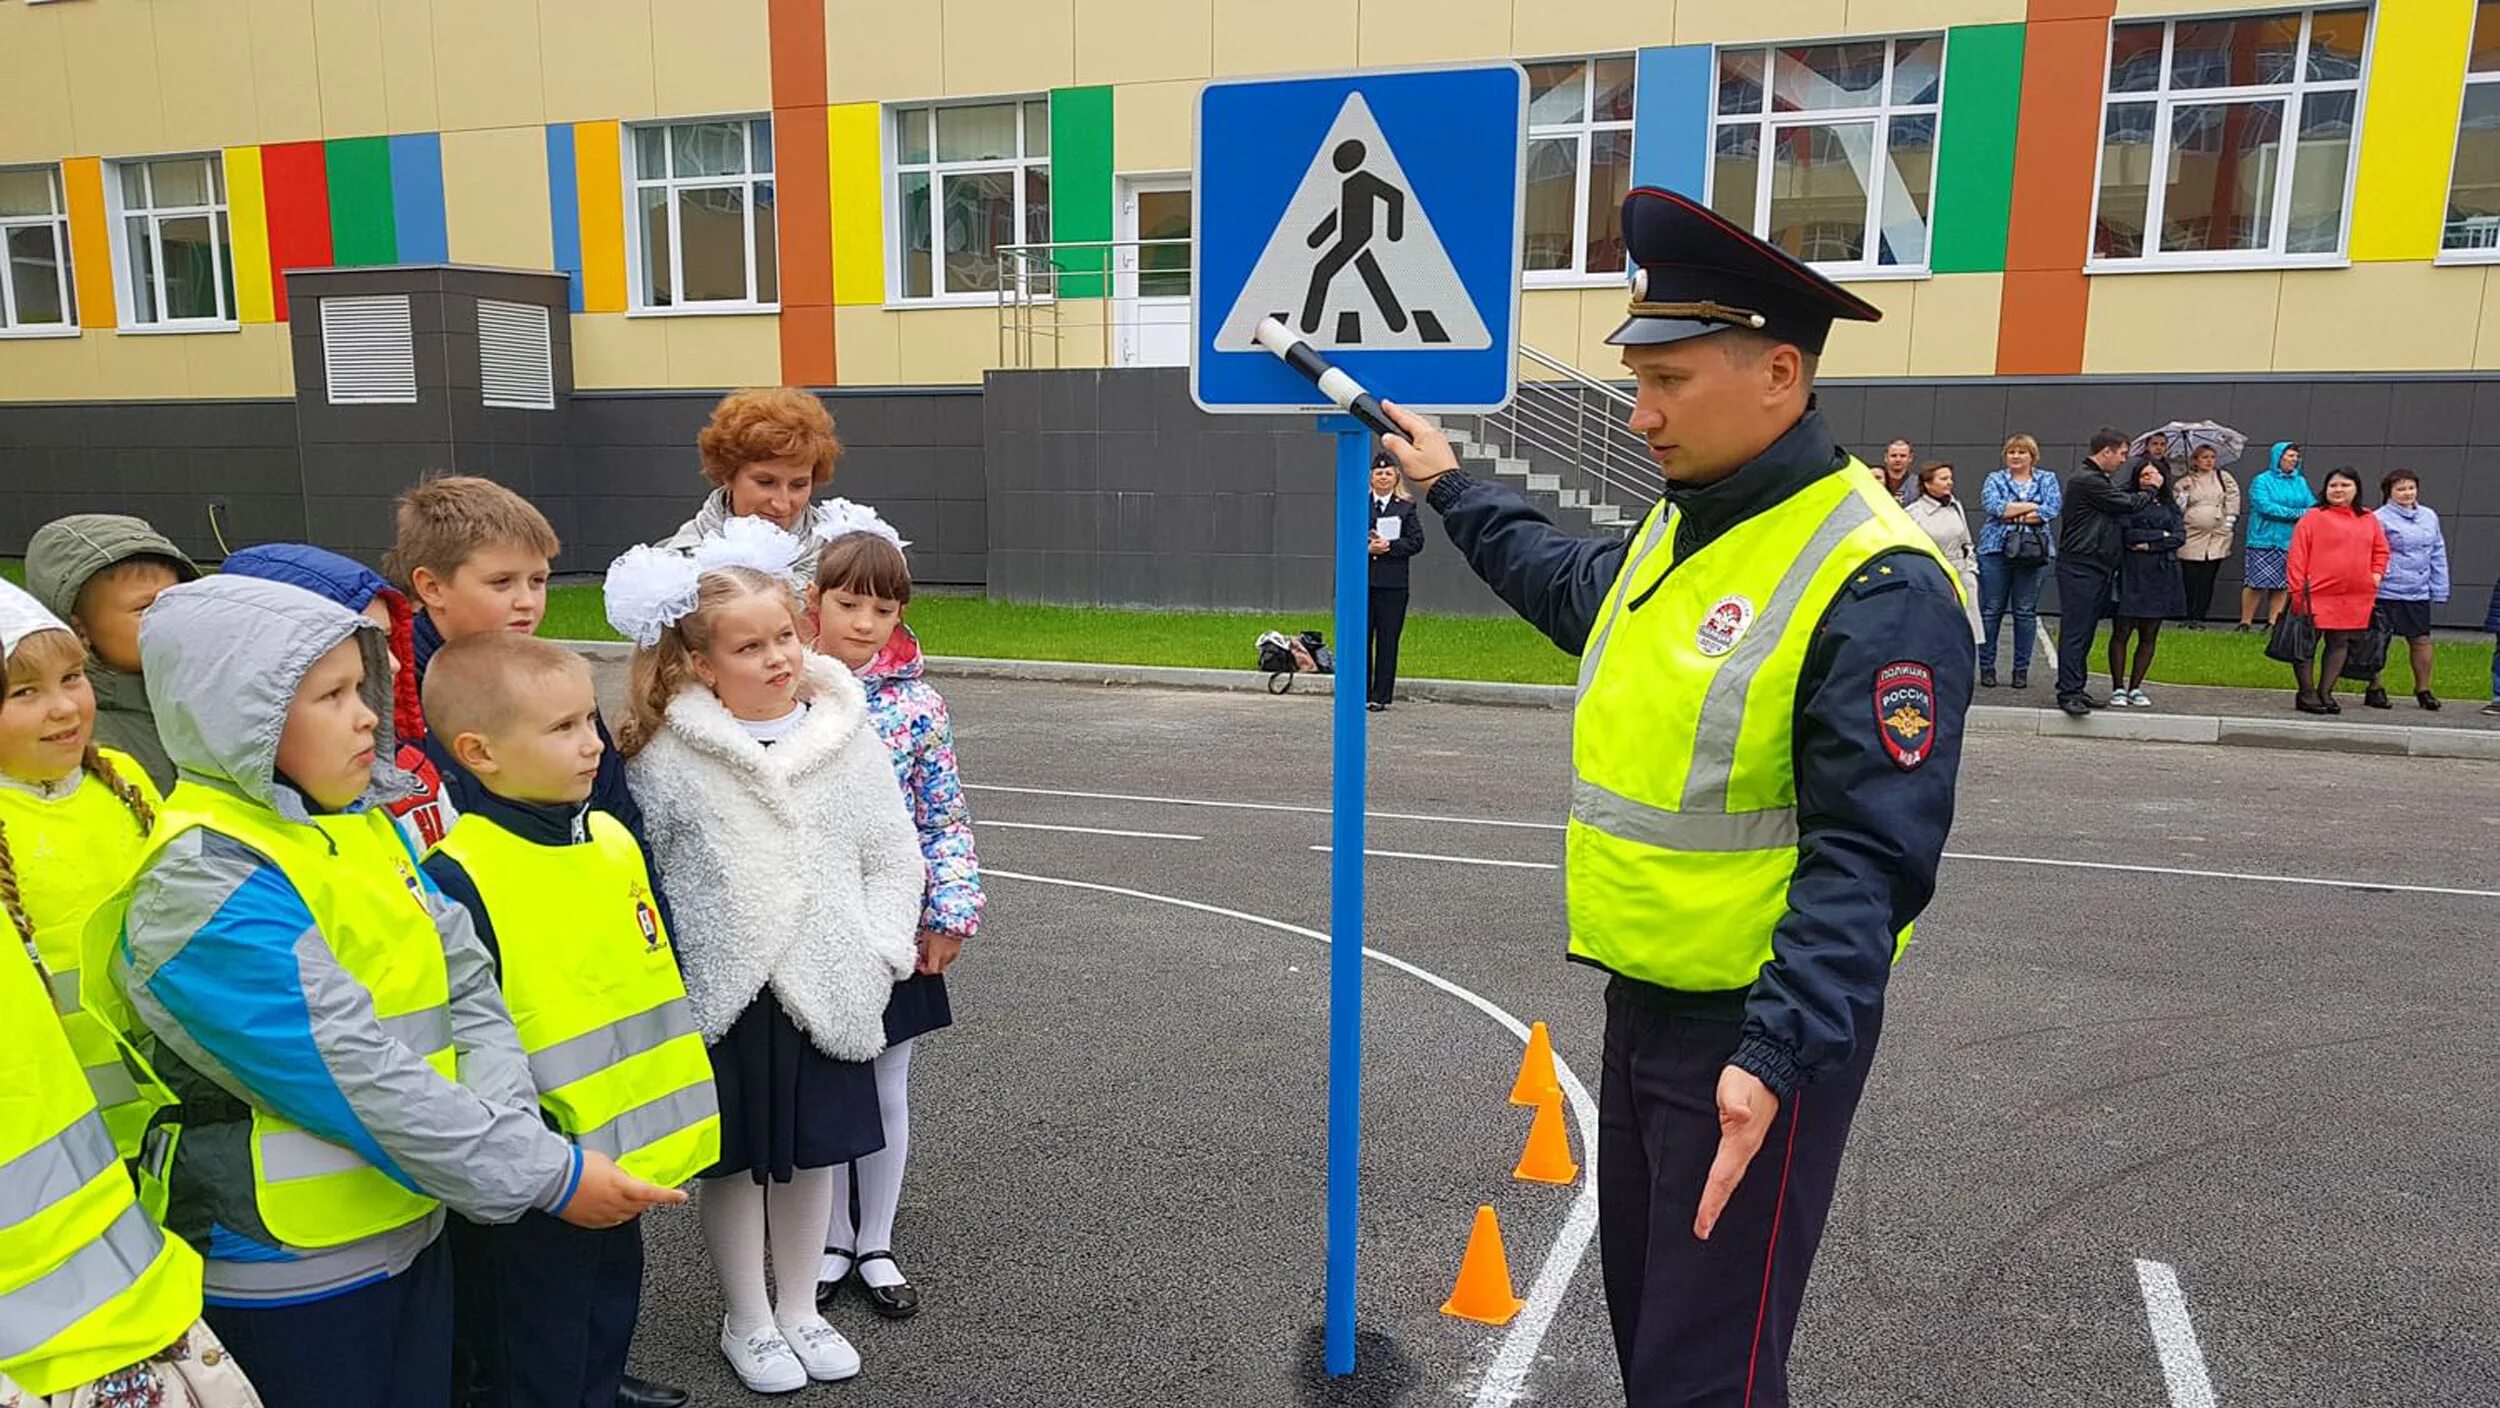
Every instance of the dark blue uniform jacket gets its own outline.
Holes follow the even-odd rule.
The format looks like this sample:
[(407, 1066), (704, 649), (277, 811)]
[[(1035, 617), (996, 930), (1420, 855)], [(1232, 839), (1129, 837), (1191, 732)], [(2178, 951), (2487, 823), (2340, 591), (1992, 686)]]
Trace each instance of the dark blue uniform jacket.
[[(1880, 1009), (1897, 933), (1928, 905), (1949, 827), (1975, 661), (1968, 618), (1946, 573), (1924, 554), (1901, 550), (1882, 555), (1844, 589), (1819, 625), (1798, 690), (1795, 728), (1800, 844), (1787, 913), (1773, 933), (1774, 956), (1750, 988), (1721, 993), (1680, 993), (1640, 984), (1645, 998), (1698, 1014), (1741, 1014), (1745, 1031), (1733, 1060), (1783, 1096), (1848, 1061), (1865, 1019)], [(1567, 536), (1513, 490), (1453, 473), (1438, 479), (1428, 497), (1454, 545), (1503, 600), (1567, 652), (1581, 653), (1625, 556), (1626, 541)], [(1674, 547), (1679, 564), (1719, 535), (1848, 463), (1818, 414), (1812, 411), (1739, 473), (1709, 486), (1669, 490), (1680, 516)], [(1900, 661), (1925, 665), (1934, 681), (1935, 739), (1923, 761), (1906, 768), (1884, 741), (1876, 700), (1878, 672)]]

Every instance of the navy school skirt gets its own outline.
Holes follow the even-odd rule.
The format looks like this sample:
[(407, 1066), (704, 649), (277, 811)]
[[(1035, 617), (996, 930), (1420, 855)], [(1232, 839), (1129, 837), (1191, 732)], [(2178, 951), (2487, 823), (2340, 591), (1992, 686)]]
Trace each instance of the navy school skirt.
[(790, 1181), (796, 1170), (839, 1166), (880, 1150), (886, 1141), (871, 1062), (837, 1060), (822, 1053), (791, 1019), (768, 984), (710, 1051), (721, 1115), (721, 1158), (701, 1176), (712, 1179), (745, 1173), (757, 1183)]

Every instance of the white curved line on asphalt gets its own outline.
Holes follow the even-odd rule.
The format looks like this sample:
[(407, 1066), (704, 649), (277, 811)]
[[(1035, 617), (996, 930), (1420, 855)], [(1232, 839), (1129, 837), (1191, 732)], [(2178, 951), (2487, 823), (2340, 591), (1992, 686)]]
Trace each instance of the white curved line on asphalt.
[[(1555, 1056), (1556, 1073), (1579, 1129), (1582, 1148), (1582, 1174), (1578, 1191), (1527, 1294), (1525, 1306), (1503, 1336), (1472, 1400), (1472, 1408), (1504, 1408), (1521, 1397), (1543, 1340), (1597, 1229), (1597, 1117), (1594, 1098), (1560, 1055)], [(1269, 928), (1331, 945), (1329, 934), (1284, 921), (1221, 906), (1121, 886), (985, 868), (985, 876), (1096, 892), (1174, 906)], [(1363, 957), (1405, 974), (1474, 1007), (1525, 1045), (1530, 1036), (1529, 1026), (1502, 1007), (1470, 989), (1395, 956), (1366, 946)]]
[(986, 819), (976, 823), (976, 830), (992, 828), (1080, 834), (1141, 839), (1153, 839), (1183, 842), (1199, 842), (1205, 839), (1199, 835), (1149, 831), (1121, 830), (1071, 825), (1047, 824)]
[[(1030, 787), (966, 783), (965, 791), (1239, 810), (1275, 812), (1326, 816), (1333, 814), (1330, 807), (1154, 795), (1125, 794)], [(1566, 829), (1559, 823), (1474, 817), (1372, 811), (1365, 814), (1374, 819), (1456, 824), (1515, 829), (1560, 831)]]

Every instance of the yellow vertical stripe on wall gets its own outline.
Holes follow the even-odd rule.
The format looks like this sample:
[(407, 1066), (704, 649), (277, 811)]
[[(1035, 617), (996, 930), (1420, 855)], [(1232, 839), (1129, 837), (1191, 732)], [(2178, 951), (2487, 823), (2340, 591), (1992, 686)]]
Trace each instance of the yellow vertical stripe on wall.
[(2476, 7), (2465, 0), (2417, 0), (2378, 6), (2353, 201), (2349, 250), (2354, 261), (2427, 260), (2438, 254), (2456, 141), (2465, 69)]
[(573, 124), (577, 203), (584, 292), (585, 313), (621, 312), (627, 308), (621, 130), (617, 121), (593, 121)]
[(239, 321), (246, 323), (270, 323), (276, 321), (269, 249), (261, 149), (257, 146), (229, 147), (223, 153), (229, 199), (233, 273)]
[(90, 157), (66, 159), (61, 165), (71, 236), (73, 269), (80, 325), (88, 329), (111, 329), (119, 323), (100, 159)]
[(882, 128), (881, 105), (872, 102), (833, 105), (827, 109), (835, 303), (839, 306), (878, 305), (885, 301)]

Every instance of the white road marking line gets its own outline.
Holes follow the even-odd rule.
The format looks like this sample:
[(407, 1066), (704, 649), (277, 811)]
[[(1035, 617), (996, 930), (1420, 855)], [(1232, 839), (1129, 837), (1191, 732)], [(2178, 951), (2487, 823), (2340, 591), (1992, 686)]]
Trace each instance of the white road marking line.
[(2419, 885), (2372, 880), (2272, 875), (2078, 860), (1989, 855), (1948, 851), (1943, 854), (1945, 859), (2019, 865), (2053, 867), (2345, 889), (2353, 889), (2500, 899), (2500, 891)]
[(2167, 1264), (2138, 1258), (2135, 1265), (2149, 1323), (2161, 1364), (2172, 1408), (2216, 1408), (2215, 1394), (2175, 1270)]
[[(1326, 816), (1332, 814), (1329, 807), (1211, 799), (1112, 793), (967, 783), (966, 791), (1210, 808), (1291, 813)], [(1559, 823), (1508, 820), (1489, 818), (1373, 811), (1366, 814), (1374, 819), (1456, 824), (1504, 828), (1560, 831), (1565, 828)]]
[[(1556, 863), (1522, 861), (1373, 849), (1365, 849), (1365, 856), (1477, 866), (1551, 871), (1559, 868)], [(1325, 844), (1307, 847), (1313, 852), (1328, 853), (1333, 848)]]
[[(1542, 1343), (1597, 1230), (1598, 1214), (1595, 1175), (1598, 1159), (1595, 1100), (1567, 1063), (1557, 1054), (1556, 1073), (1581, 1135), (1583, 1172), (1578, 1191), (1529, 1290), (1523, 1310), (1505, 1332), (1473, 1398), (1471, 1408), (1505, 1408), (1522, 1396)], [(1098, 892), (1165, 904), (1274, 929), (1328, 945), (1332, 939), (1324, 932), (1247, 912), (1151, 892), (1090, 882), (985, 868), (988, 877)], [(1406, 974), (1479, 1010), (1524, 1045), (1530, 1029), (1516, 1016), (1476, 992), (1411, 963), (1367, 946), (1362, 950), (1365, 958)]]
[(1196, 835), (1148, 831), (1111, 829), (1068, 825), (1060, 825), (992, 820), (980, 820), (975, 823), (975, 830), (996, 828), (1084, 834), (1126, 838), (1155, 839), (1188, 842), (1202, 842), (1204, 837)]

